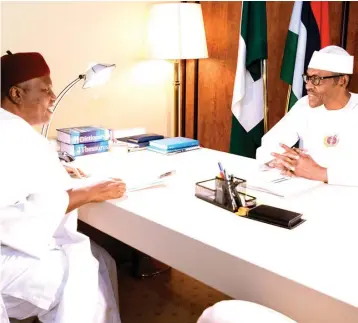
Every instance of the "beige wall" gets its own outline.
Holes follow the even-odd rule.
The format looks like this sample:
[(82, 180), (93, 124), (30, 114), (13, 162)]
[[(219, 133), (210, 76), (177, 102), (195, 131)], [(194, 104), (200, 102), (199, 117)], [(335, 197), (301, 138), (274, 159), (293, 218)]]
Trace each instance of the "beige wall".
[(144, 126), (148, 131), (168, 134), (172, 134), (171, 123), (173, 105), (172, 80), (172, 63), (164, 61), (150, 61), (146, 56), (146, 30), (148, 10), (151, 2), (8, 2), (1, 2), (1, 56), (8, 50), (13, 52), (30, 51), (37, 51), (42, 53), (50, 66), (55, 92), (59, 93), (68, 83), (85, 71), (91, 62), (113, 63), (117, 65), (109, 82), (101, 87), (83, 90), (82, 83), (77, 84), (61, 103), (51, 126), (50, 136), (55, 135), (55, 129), (63, 127), (95, 124), (113, 128), (122, 128)]

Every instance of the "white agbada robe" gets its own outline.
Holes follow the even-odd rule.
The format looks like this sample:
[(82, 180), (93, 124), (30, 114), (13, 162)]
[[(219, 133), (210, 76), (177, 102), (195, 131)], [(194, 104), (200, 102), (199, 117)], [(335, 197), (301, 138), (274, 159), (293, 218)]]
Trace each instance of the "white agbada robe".
[(284, 149), (279, 146), (279, 143), (283, 143), (290, 147), (300, 140), (300, 148), (306, 149), (313, 159), (321, 166), (327, 168), (328, 180), (329, 184), (353, 186), (358, 186), (358, 104), (358, 94), (351, 93), (351, 97), (346, 106), (338, 110), (328, 110), (322, 105), (316, 108), (311, 108), (308, 103), (308, 97), (306, 96), (300, 99), (292, 108), (262, 139), (262, 145), (257, 149), (256, 158), (261, 164), (267, 163), (274, 158), (271, 154), (272, 152), (283, 153)]
[[(107, 266), (113, 266), (108, 256), (97, 246), (92, 246), (92, 252), (89, 238), (77, 231), (77, 210), (65, 215), (69, 201), (67, 190), (71, 188), (71, 178), (59, 161), (56, 153), (45, 138), (38, 133), (24, 120), (0, 108), (0, 147), (2, 151), (0, 161), (0, 240), (2, 244), (0, 258), (0, 290), (2, 297), (0, 301), (0, 309), (5, 307), (8, 312), (14, 312), (18, 319), (25, 318), (28, 313), (28, 305), (33, 306), (33, 314), (38, 315), (42, 322), (69, 323), (119, 323), (120, 319), (115, 295), (117, 286), (111, 286), (111, 278)], [(15, 304), (14, 301), (23, 302), (23, 307), (19, 304)], [(21, 307), (26, 313), (22, 314)]]

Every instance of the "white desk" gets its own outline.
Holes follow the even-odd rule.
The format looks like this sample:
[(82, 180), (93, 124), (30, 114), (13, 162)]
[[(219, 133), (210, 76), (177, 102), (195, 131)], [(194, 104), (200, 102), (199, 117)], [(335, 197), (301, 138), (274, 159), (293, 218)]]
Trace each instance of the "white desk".
[(145, 151), (129, 154), (122, 163), (109, 154), (102, 154), (80, 158), (76, 161), (84, 170), (106, 168), (116, 175), (126, 169), (132, 169), (140, 166), (149, 168), (160, 163), (173, 165), (177, 173), (171, 182), (166, 186), (129, 193), (126, 198), (82, 207), (79, 214), (81, 220), (139, 250), (237, 299), (249, 300), (266, 306), (285, 314), (299, 322), (358, 322), (358, 261), (357, 257), (358, 239), (358, 214), (353, 204), (358, 198), (358, 188), (337, 187), (325, 185), (291, 199), (283, 199), (257, 192), (253, 193), (260, 202), (303, 212), (307, 221), (293, 230), (289, 230), (242, 218), (194, 197), (195, 182), (212, 178), (218, 173), (217, 161), (221, 161), (228, 171), (243, 178), (257, 169), (257, 163), (253, 160), (215, 151), (203, 149), (168, 157)]

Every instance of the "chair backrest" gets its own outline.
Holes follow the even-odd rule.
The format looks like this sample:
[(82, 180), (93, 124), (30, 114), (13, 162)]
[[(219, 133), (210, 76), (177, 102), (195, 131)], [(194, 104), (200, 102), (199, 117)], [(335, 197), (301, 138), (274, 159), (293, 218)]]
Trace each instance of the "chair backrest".
[(261, 322), (268, 323), (298, 323), (284, 315), (271, 309), (255, 303), (238, 300), (231, 300), (229, 301), (223, 301), (215, 304), (205, 310), (197, 322), (198, 323), (257, 323)]

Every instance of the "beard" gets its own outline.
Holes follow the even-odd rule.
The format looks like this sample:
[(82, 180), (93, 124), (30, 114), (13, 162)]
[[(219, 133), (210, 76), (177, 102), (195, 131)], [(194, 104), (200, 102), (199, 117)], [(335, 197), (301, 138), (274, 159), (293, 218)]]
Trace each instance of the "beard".
[(315, 108), (322, 105), (323, 103), (321, 97), (317, 94), (311, 91), (309, 91), (308, 93), (307, 91), (309, 105), (311, 108)]

